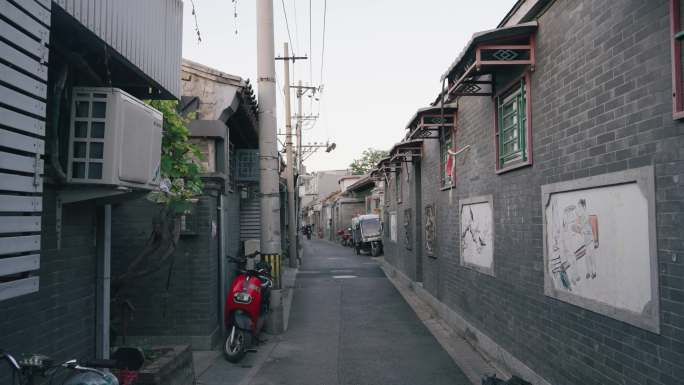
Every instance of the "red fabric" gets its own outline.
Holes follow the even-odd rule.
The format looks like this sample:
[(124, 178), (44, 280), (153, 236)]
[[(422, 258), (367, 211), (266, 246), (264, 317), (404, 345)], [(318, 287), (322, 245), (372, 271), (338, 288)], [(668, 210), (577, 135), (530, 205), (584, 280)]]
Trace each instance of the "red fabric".
[(448, 177), (452, 177), (452, 171), (453, 167), (454, 157), (448, 154), (447, 156), (447, 160), (445, 168), (445, 176)]

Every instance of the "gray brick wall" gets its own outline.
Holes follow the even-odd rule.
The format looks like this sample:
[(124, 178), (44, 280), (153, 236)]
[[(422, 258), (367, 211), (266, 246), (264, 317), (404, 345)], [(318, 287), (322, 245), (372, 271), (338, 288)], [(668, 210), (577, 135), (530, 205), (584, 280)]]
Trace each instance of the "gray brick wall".
[[(449, 205), (449, 192), (439, 190), (439, 148), (436, 140), (425, 140), (422, 165), (422, 205), (435, 203), (437, 218), (436, 259), (423, 258), (425, 288), (553, 384), (678, 384), (684, 377), (684, 150), (684, 123), (672, 120), (668, 1), (619, 0), (611, 2), (558, 0), (540, 17), (537, 38), (537, 64), (531, 78), (534, 165), (498, 175), (495, 171), (494, 124), (494, 103), (490, 97), (464, 97), (459, 100), (459, 130), (456, 136), (457, 145), (473, 147), (457, 161), (457, 187), (453, 192), (453, 205)], [(661, 331), (659, 335), (543, 295), (541, 185), (653, 164), (656, 175), (656, 202)], [(459, 266), (458, 199), (493, 194), (495, 231), (494, 248), (496, 278)], [(387, 242), (386, 259), (406, 273), (407, 253)], [(403, 208), (396, 211), (401, 224)], [(392, 209), (397, 207), (389, 191)]]
[[(218, 293), (219, 278), (218, 251), (219, 244), (218, 231), (218, 201), (217, 192), (211, 191), (202, 196), (194, 207), (193, 216), (194, 235), (182, 235), (174, 255), (175, 260), (168, 295), (166, 289), (168, 271), (167, 267), (132, 284), (127, 295), (136, 309), (128, 326), (128, 336), (135, 336), (137, 341), (153, 343), (159, 341), (169, 341), (175, 343), (190, 343), (208, 339), (220, 324)], [(114, 206), (112, 217), (112, 266), (113, 276), (123, 272), (128, 262), (141, 250), (151, 231), (152, 221), (156, 207), (144, 198)], [(212, 237), (212, 221), (217, 225), (217, 238)]]
[[(95, 205), (87, 203), (67, 205), (63, 207), (62, 236), (61, 249), (57, 250), (56, 215), (56, 200), (55, 189), (46, 184), (43, 199), (43, 206), (41, 250), (40, 287), (38, 292), (4, 301), (0, 301), (0, 348), (15, 353), (27, 352), (45, 354), (59, 360), (65, 360), (71, 358), (90, 358), (94, 357), (95, 339), (95, 234)], [(4, 363), (0, 368), (0, 383), (9, 383), (8, 368)]]

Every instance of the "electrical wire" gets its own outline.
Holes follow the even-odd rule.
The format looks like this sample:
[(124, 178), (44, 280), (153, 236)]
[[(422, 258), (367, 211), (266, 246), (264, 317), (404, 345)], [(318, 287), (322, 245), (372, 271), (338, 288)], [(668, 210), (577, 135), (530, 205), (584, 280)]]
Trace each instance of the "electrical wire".
[(301, 49), (299, 37), (298, 27), (297, 6), (297, 0), (292, 0), (293, 7), (294, 21), (294, 34), (295, 42), (296, 46), (295, 46), (297, 51), (301, 52)]
[(238, 0), (232, 0), (233, 6), (233, 14), (234, 20), (233, 18), (234, 24), (234, 33), (236, 37), (238, 34), (238, 19), (237, 6)]
[(194, 1), (195, 0), (191, 0), (192, 14), (194, 18), (194, 28), (196, 32), (197, 36), (198, 44), (201, 43), (202, 40), (198, 24), (196, 8)]
[(312, 0), (309, 0), (309, 57), (310, 55), (309, 62), (309, 83), (311, 84), (313, 83), (312, 78), (313, 59), (312, 48)]
[(327, 0), (324, 0), (323, 22), (322, 43), (321, 57), (320, 76), (319, 86), (323, 86), (323, 73), (324, 65), (325, 43), (326, 27), (327, 5)]
[[(289, 24), (287, 16), (287, 13), (285, 5), (284, 0), (281, 0), (282, 8), (286, 25), (287, 35), (288, 33), (288, 39), (290, 46), (291, 55), (294, 56), (294, 52), (293, 50), (294, 48), (291, 36)], [(289, 53), (285, 53), (286, 55)]]

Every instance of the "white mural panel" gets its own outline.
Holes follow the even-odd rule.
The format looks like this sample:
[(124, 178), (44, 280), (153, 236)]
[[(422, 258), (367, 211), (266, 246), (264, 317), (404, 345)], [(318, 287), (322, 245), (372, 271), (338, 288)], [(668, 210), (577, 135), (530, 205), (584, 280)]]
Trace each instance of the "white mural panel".
[(658, 330), (657, 265), (655, 249), (655, 225), (653, 181), (652, 168), (644, 168), (542, 187), (544, 203), (545, 294), (651, 330)]
[(461, 251), (461, 264), (473, 268), (484, 273), (493, 275), (494, 258), (493, 247), (493, 224), (492, 201), (491, 196), (472, 198), (460, 201), (460, 229)]
[(648, 218), (648, 202), (636, 183), (604, 187), (553, 194), (546, 210), (547, 240), (550, 270), (555, 288), (565, 290), (580, 296), (638, 313), (651, 301)]
[(397, 221), (396, 212), (392, 212), (391, 214), (390, 212), (390, 240), (396, 243), (397, 239)]

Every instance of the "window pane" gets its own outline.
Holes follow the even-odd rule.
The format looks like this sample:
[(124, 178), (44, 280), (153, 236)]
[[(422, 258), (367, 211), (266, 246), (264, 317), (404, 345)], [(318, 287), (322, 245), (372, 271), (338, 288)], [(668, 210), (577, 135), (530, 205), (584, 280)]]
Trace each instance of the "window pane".
[(91, 125), (91, 138), (104, 138), (104, 131), (105, 127), (104, 122), (92, 122)]
[(88, 179), (101, 179), (102, 177), (102, 163), (92, 162), (89, 163), (88, 172)]
[(92, 159), (103, 159), (103, 143), (99, 142), (90, 142), (89, 147), (89, 158)]
[(73, 162), (72, 167), (72, 177), (75, 178), (85, 178), (85, 163), (83, 162)]
[(85, 101), (77, 101), (76, 104), (76, 117), (89, 117), (89, 102)]
[(106, 108), (106, 103), (102, 102), (93, 102), (93, 106), (92, 115), (93, 118), (105, 118)]
[(86, 156), (86, 142), (74, 142), (73, 151), (73, 157), (76, 158), (85, 158)]
[(87, 137), (87, 132), (88, 122), (84, 121), (76, 121), (74, 124), (74, 136), (77, 138), (83, 138)]

